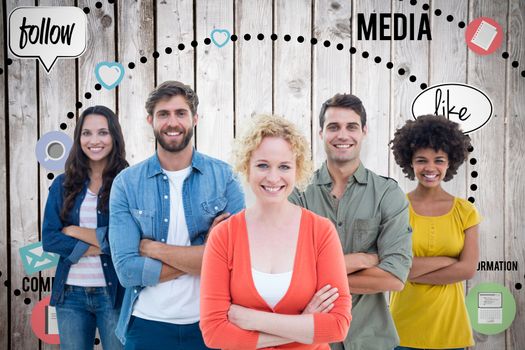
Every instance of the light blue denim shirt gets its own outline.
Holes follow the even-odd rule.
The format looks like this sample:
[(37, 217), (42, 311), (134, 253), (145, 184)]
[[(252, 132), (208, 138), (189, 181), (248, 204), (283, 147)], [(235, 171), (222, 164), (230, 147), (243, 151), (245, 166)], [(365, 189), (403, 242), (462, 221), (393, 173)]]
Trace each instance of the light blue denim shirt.
[[(157, 154), (146, 160), (121, 172), (114, 180), (111, 191), (110, 204), (109, 240), (112, 253), (112, 257), (119, 280), (126, 289), (116, 333), (118, 338), (124, 343), (128, 324), (131, 316), (134, 304), (143, 287), (158, 285), (162, 265), (161, 261), (140, 255), (139, 250), (140, 240), (146, 238), (162, 242), (167, 242), (170, 214), (170, 190), (168, 177), (162, 170)], [(245, 207), (244, 195), (240, 183), (227, 163), (200, 153), (194, 150), (192, 155), (191, 174), (184, 180), (182, 192), (184, 212), (191, 243), (191, 245), (202, 245), (214, 218), (224, 212), (237, 213)]]

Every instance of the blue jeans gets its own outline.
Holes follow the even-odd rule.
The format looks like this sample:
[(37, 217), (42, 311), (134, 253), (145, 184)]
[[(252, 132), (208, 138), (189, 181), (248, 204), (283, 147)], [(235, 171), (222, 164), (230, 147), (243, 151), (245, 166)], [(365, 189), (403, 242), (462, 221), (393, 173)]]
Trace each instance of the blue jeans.
[(160, 349), (179, 350), (209, 350), (204, 343), (198, 322), (192, 324), (180, 325), (143, 319), (135, 316), (131, 316), (126, 336), (125, 350), (156, 350)]
[[(432, 350), (430, 349), (424, 349), (408, 347), (399, 346), (394, 349), (395, 350)], [(442, 349), (445, 350), (464, 350), (464, 348), (451, 348), (449, 349)]]
[(93, 350), (96, 330), (98, 328), (101, 340), (102, 346), (104, 350), (120, 350), (124, 348), (115, 334), (115, 330), (121, 309), (113, 309), (110, 295), (106, 287), (84, 287), (65, 285), (64, 298), (62, 303), (56, 305), (57, 317), (60, 340), (60, 350)]

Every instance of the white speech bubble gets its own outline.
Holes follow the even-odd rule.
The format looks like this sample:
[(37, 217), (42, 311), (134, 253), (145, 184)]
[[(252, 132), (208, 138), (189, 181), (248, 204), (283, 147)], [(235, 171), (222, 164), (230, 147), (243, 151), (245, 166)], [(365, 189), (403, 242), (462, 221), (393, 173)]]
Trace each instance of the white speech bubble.
[(87, 34), (87, 19), (85, 13), (78, 7), (61, 6), (51, 7), (37, 6), (39, 7), (17, 7), (9, 14), (9, 50), (18, 58), (38, 58), (48, 74), (58, 58), (74, 58), (82, 55), (86, 48)]
[(432, 86), (426, 89), (415, 98), (412, 104), (412, 113), (415, 120), (418, 116), (429, 114), (442, 115), (452, 121), (458, 123), (465, 134), (472, 132), (479, 129), (487, 123), (492, 115), (493, 105), (489, 97), (484, 92), (477, 88), (470, 85), (459, 83), (445, 83)]

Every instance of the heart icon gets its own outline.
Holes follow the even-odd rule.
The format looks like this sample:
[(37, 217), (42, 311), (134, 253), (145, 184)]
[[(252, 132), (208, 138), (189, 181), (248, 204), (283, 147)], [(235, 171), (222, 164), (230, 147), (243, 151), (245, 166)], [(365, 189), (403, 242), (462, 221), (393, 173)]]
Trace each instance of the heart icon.
[(95, 75), (98, 82), (105, 88), (109, 90), (114, 88), (119, 85), (122, 80), (124, 76), (125, 71), (123, 65), (117, 62), (101, 62), (96, 65), (95, 71)]
[(218, 47), (220, 48), (226, 45), (230, 39), (230, 35), (231, 36), (229, 31), (225, 29), (213, 29), (211, 33), (211, 39), (214, 44)]

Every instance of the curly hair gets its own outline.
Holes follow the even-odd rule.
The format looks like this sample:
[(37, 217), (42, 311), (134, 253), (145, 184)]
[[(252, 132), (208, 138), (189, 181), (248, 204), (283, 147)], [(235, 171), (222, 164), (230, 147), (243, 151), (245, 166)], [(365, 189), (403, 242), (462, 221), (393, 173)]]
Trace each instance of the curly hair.
[(409, 119), (404, 126), (396, 130), (393, 140), (390, 141), (396, 163), (401, 167), (407, 178), (414, 180), (415, 176), (412, 166), (412, 159), (415, 152), (420, 149), (429, 148), (434, 149), (436, 152), (441, 150), (447, 154), (449, 166), (443, 181), (448, 181), (452, 179), (457, 172), (460, 165), (467, 159), (469, 146), (471, 147), (470, 137), (464, 134), (460, 129), (458, 124), (449, 120), (443, 116), (429, 115), (424, 115), (419, 117), (414, 121)]
[(90, 170), (89, 160), (83, 151), (80, 144), (81, 133), (85, 118), (92, 114), (102, 115), (107, 119), (109, 132), (113, 140), (113, 147), (108, 157), (108, 161), (103, 171), (102, 178), (103, 183), (99, 191), (99, 200), (97, 205), (97, 209), (107, 213), (111, 186), (114, 179), (118, 173), (129, 165), (125, 158), (125, 146), (122, 131), (116, 115), (112, 110), (104, 106), (99, 105), (85, 109), (77, 122), (74, 133), (74, 141), (70, 152), (65, 164), (65, 176), (63, 184), (64, 190), (64, 200), (61, 215), (62, 220), (67, 221), (68, 215), (72, 208), (76, 197), (81, 192), (84, 185), (89, 178)]
[(294, 124), (281, 117), (266, 115), (258, 115), (255, 119), (253, 124), (237, 142), (234, 151), (234, 169), (248, 178), (250, 161), (252, 154), (259, 146), (265, 137), (278, 137), (283, 139), (290, 144), (292, 151), (296, 158), (296, 186), (300, 189), (304, 189), (308, 183), (312, 173), (313, 167), (309, 145), (306, 139), (297, 128)]

